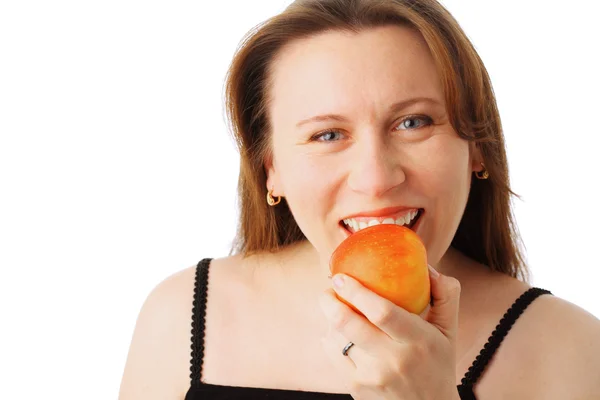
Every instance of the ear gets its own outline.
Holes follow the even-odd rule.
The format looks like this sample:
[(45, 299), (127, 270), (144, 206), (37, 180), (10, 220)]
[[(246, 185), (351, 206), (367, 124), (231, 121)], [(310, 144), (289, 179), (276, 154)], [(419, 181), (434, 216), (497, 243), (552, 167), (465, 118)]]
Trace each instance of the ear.
[(484, 162), (482, 154), (478, 144), (471, 142), (470, 145), (470, 152), (471, 168), (473, 172), (478, 172), (483, 171), (484, 167), (482, 165), (483, 161)]
[(282, 196), (280, 188), (279, 180), (279, 176), (275, 167), (274, 161), (272, 156), (268, 156), (264, 163), (264, 167), (266, 175), (266, 185), (267, 191), (273, 190), (272, 196)]

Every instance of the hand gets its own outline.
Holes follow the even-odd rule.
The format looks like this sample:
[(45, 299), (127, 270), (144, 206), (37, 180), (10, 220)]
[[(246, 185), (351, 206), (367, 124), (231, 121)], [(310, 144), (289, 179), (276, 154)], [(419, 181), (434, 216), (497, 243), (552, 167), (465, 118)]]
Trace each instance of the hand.
[[(335, 291), (331, 289), (326, 290), (320, 298), (320, 303), (325, 315), (330, 321), (329, 334), (321, 340), (323, 347), (348, 388), (353, 398), (357, 400), (394, 399), (410, 400), (425, 399), (446, 400), (459, 399), (455, 381), (455, 352), (460, 292), (460, 283), (454, 278), (439, 274), (430, 268), (431, 290), (434, 306), (428, 307), (420, 316), (409, 312), (369, 290), (349, 276), (340, 274), (333, 277)], [(336, 293), (364, 313), (364, 318), (336, 298)], [(355, 344), (348, 351), (348, 357), (342, 354), (343, 347), (351, 341)], [(337, 278), (341, 278), (341, 286), (336, 286)]]

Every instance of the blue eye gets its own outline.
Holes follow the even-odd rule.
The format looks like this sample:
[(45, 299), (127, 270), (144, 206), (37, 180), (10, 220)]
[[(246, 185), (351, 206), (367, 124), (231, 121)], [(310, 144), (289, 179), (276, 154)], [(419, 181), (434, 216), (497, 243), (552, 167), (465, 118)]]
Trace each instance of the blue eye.
[[(333, 130), (329, 130), (317, 134), (312, 137), (311, 140), (312, 141), (329, 142), (333, 142), (339, 140), (340, 132)], [(338, 137), (338, 139), (336, 139), (336, 134)]]
[[(424, 127), (433, 124), (433, 119), (428, 116), (409, 116), (402, 121), (397, 125), (396, 130), (404, 130), (413, 131)], [(326, 143), (330, 143), (337, 142), (343, 139), (343, 133), (337, 130), (327, 130), (316, 134), (310, 138), (310, 141)]]
[[(398, 126), (398, 127), (402, 127), (402, 126), (407, 129), (417, 129), (422, 127), (425, 125), (430, 125), (433, 121), (430, 117), (426, 116), (409, 116), (409, 117), (403, 120)], [(410, 122), (407, 127), (407, 123), (412, 121), (425, 121), (425, 122), (415, 124), (415, 123), (410, 124)]]

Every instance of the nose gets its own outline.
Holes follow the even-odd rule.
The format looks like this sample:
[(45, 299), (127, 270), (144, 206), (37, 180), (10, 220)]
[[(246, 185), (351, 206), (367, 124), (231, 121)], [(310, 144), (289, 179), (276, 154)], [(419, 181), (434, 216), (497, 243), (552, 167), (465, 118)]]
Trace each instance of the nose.
[(380, 197), (392, 189), (403, 183), (406, 178), (397, 150), (378, 135), (370, 135), (370, 138), (356, 144), (355, 150), (352, 155), (353, 159), (351, 163), (352, 165), (348, 180), (348, 184), (353, 191), (361, 193), (371, 197)]

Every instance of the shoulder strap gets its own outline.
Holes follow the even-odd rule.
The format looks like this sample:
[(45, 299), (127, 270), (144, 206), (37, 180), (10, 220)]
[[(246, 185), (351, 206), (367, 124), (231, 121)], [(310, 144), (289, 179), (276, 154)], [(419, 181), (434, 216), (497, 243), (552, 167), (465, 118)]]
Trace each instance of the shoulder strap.
[(523, 312), (531, 303), (534, 300), (541, 295), (546, 294), (553, 295), (550, 291), (540, 288), (532, 287), (522, 294), (512, 305), (507, 311), (494, 330), (486, 343), (461, 381), (461, 386), (471, 388), (479, 378), (506, 335), (513, 325)]
[(195, 276), (192, 315), (191, 334), (192, 338), (191, 351), (191, 356), (190, 377), (192, 386), (196, 385), (200, 383), (204, 353), (204, 336), (206, 311), (208, 280), (208, 272), (211, 259), (207, 257), (198, 263), (196, 267)]

